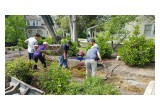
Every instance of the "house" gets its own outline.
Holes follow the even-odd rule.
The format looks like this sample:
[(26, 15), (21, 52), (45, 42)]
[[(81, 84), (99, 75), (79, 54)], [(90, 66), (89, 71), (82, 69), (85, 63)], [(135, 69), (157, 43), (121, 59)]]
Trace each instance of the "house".
[(100, 25), (96, 25), (88, 28), (87, 29), (88, 36), (86, 37), (96, 37), (96, 28)]
[[(125, 25), (125, 30), (128, 30), (130, 36), (131, 35), (132, 35), (134, 30), (134, 26), (138, 25), (139, 27), (140, 34), (138, 35), (143, 35), (147, 38), (149, 38), (154, 39), (155, 35), (155, 16), (153, 15), (139, 15), (135, 18), (137, 19), (133, 22), (129, 22), (129, 23)], [(96, 25), (88, 28), (87, 29), (88, 36), (86, 37), (96, 37), (96, 28), (100, 25)]]
[(48, 29), (47, 29), (45, 24), (41, 17), (42, 16), (34, 15), (26, 15), (26, 19), (27, 29), (27, 36), (30, 37), (34, 36), (37, 32), (39, 34), (43, 37), (47, 37), (50, 36)]
[(155, 16), (153, 15), (138, 15), (135, 21), (133, 22), (129, 22), (131, 23), (126, 24), (125, 29), (129, 31), (129, 33), (131, 36), (134, 30), (134, 26), (138, 25), (139, 27), (139, 31), (140, 31), (139, 35), (144, 35), (146, 38), (155, 39)]

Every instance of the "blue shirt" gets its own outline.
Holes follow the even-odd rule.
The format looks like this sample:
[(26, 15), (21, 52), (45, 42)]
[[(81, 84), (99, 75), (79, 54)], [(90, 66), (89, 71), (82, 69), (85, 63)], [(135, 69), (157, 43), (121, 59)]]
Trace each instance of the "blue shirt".
[(87, 51), (86, 59), (96, 59), (98, 56), (99, 50), (96, 48), (92, 48)]
[(68, 44), (63, 44), (63, 48), (66, 52), (67, 51), (69, 50), (69, 46), (66, 45)]

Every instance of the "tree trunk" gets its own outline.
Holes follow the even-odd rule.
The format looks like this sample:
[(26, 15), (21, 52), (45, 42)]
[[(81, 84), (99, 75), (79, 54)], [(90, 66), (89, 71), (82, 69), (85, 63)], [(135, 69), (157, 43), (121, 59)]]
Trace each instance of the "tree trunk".
[(73, 42), (77, 42), (78, 41), (77, 37), (76, 26), (76, 15), (69, 15), (70, 28), (71, 38)]
[(111, 42), (112, 49), (114, 49), (113, 43), (113, 39)]
[(73, 42), (77, 42), (78, 41), (77, 37), (76, 28), (76, 15), (72, 15), (73, 23)]
[(72, 15), (69, 15), (69, 18), (70, 30), (71, 39), (73, 39), (73, 34), (72, 36), (73, 32), (73, 27), (72, 20), (73, 22), (72, 17)]

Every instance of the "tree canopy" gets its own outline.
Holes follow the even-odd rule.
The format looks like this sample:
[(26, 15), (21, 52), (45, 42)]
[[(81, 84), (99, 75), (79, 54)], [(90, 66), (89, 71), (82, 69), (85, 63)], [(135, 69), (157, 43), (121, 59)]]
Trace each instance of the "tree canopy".
[(26, 26), (26, 21), (24, 17), (25, 16), (19, 15), (14, 15), (10, 16), (9, 15), (6, 19), (5, 17), (5, 42), (18, 42), (18, 40), (21, 40), (26, 38), (26, 34), (25, 30)]

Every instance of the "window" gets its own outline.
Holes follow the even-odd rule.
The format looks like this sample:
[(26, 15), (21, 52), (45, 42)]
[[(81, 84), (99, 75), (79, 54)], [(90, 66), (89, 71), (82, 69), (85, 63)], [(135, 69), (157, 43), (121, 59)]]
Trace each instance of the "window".
[(41, 20), (38, 20), (38, 26), (41, 26)]
[(38, 26), (38, 21), (36, 21), (36, 26)]
[(155, 24), (146, 24), (144, 28), (144, 34), (145, 36), (149, 36), (150, 37), (155, 36)]
[(36, 26), (35, 21), (33, 21), (33, 26)]

